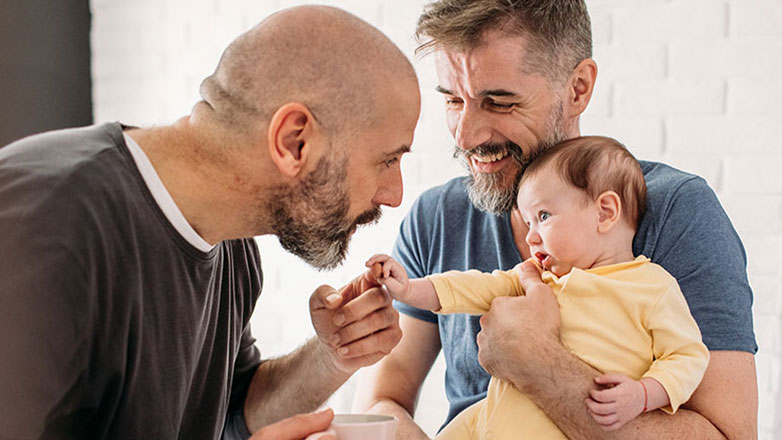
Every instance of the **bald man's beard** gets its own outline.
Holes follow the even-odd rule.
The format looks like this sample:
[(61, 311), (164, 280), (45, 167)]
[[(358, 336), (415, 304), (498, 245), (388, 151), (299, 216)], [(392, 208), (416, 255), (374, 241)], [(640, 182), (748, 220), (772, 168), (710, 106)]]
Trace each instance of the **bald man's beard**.
[(273, 212), (273, 230), (283, 248), (300, 258), (315, 268), (321, 270), (333, 269), (343, 262), (346, 257), (351, 237), (359, 225), (371, 224), (379, 220), (381, 213), (380, 207), (376, 206), (352, 220), (348, 218), (350, 203), (350, 195), (346, 183), (347, 159), (337, 160), (322, 158), (313, 172), (303, 182), (293, 187), (279, 187), (273, 196), (280, 203)]
[[(453, 156), (461, 161), (470, 173), (466, 184), (466, 188), (469, 199), (476, 208), (497, 215), (508, 212), (515, 206), (518, 192), (518, 186), (524, 171), (535, 156), (552, 147), (567, 138), (563, 118), (563, 108), (561, 102), (555, 106), (547, 117), (546, 126), (546, 137), (534, 147), (529, 155), (525, 155), (522, 149), (518, 144), (508, 141), (503, 143), (489, 142), (480, 145), (470, 150), (465, 150), (455, 145)], [(470, 166), (470, 157), (475, 154), (482, 155), (488, 155), (505, 152), (509, 153), (510, 159), (515, 163), (516, 167), (508, 167), (494, 173), (482, 173), (474, 172)]]

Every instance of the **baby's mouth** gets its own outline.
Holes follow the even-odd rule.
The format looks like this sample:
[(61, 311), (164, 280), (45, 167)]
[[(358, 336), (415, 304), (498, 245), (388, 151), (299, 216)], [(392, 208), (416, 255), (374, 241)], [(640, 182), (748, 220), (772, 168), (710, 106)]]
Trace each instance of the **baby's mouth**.
[(551, 260), (551, 256), (543, 252), (536, 252), (535, 254), (535, 258), (539, 261), (540, 265), (545, 269), (547, 269)]

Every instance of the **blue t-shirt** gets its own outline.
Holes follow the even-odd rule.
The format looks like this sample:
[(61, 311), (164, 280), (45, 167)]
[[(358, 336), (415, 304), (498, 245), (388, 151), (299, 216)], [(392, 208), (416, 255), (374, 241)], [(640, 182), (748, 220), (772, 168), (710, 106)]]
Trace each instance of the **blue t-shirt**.
[[(746, 255), (740, 239), (714, 193), (704, 179), (659, 163), (641, 161), (641, 166), (646, 179), (648, 194), (647, 212), (642, 219), (633, 243), (634, 255), (644, 255), (663, 267), (676, 278), (702, 333), (704, 342), (710, 350), (737, 350), (753, 353), (757, 351), (751, 311), (753, 297), (746, 273)], [(514, 242), (509, 213), (498, 216), (475, 209), (467, 196), (464, 185), (466, 178), (461, 177), (427, 191), (420, 196), (401, 225), (393, 255), (407, 270), (411, 279), (452, 270), (476, 269), (487, 273), (496, 269), (509, 270), (522, 261)], [(446, 424), (466, 407), (485, 397), (490, 377), (479, 364), (476, 336), (480, 330), (479, 317), (460, 314), (440, 315), (396, 302), (395, 306), (401, 312), (415, 318), (438, 324), (446, 365), (445, 386), (450, 406)]]

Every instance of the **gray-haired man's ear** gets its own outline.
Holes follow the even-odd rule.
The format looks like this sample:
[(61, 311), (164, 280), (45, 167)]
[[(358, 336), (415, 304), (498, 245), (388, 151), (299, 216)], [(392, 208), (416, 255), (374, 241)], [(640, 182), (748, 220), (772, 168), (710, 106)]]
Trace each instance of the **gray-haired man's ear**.
[(565, 114), (571, 117), (577, 117), (581, 115), (587, 107), (594, 89), (597, 73), (597, 65), (593, 59), (589, 58), (581, 61), (572, 72), (566, 84), (567, 88), (565, 98), (564, 107)]

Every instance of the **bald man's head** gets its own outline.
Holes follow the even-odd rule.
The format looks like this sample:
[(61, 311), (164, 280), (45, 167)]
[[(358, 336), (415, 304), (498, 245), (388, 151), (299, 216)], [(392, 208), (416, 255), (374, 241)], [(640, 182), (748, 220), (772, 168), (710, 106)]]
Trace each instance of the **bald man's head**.
[(256, 137), (258, 130), (264, 129), (277, 109), (288, 102), (298, 102), (306, 106), (331, 137), (341, 137), (377, 122), (377, 109), (388, 96), (393, 85), (404, 83), (417, 85), (414, 71), (408, 60), (392, 42), (373, 26), (342, 10), (323, 6), (303, 6), (282, 11), (272, 15), (232, 42), (223, 53), (215, 73), (205, 79), (201, 86), (201, 96), (218, 122), (236, 133)]

